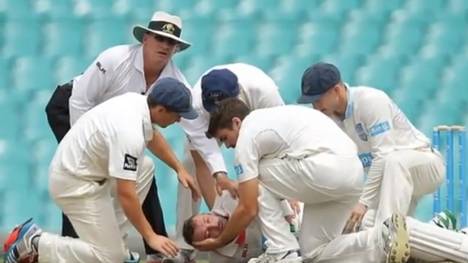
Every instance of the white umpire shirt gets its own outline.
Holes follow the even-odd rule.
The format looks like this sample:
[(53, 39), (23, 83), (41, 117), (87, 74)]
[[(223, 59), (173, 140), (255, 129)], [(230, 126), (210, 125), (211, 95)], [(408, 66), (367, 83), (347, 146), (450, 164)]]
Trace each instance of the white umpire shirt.
[[(143, 49), (141, 44), (133, 45), (121, 45), (112, 47), (102, 52), (91, 65), (87, 68), (83, 74), (75, 77), (73, 83), (72, 94), (69, 101), (70, 119), (71, 126), (86, 112), (95, 106), (115, 96), (123, 94), (127, 92), (135, 92), (141, 94), (146, 94), (151, 91), (147, 87), (144, 73), (143, 60)], [(183, 75), (171, 59), (161, 72), (159, 78), (170, 77), (174, 78), (180, 81), (190, 88), (190, 86)], [(149, 86), (153, 86), (154, 83)]]
[(378, 194), (382, 177), (381, 163), (386, 154), (395, 151), (409, 149), (429, 149), (431, 146), (429, 139), (412, 125), (405, 115), (400, 109), (383, 91), (376, 89), (362, 86), (356, 87), (347, 87), (348, 102), (345, 114), (345, 119), (340, 124), (344, 130), (358, 146), (359, 157), (364, 167), (368, 173), (368, 178), (361, 197), (360, 202), (368, 206), (372, 205)]
[(354, 143), (332, 120), (322, 113), (318, 111), (308, 107), (293, 105), (256, 110), (250, 113), (243, 121), (240, 130), (235, 150), (235, 169), (239, 182), (244, 182), (255, 178), (259, 176), (258, 166), (262, 159), (280, 159), (284, 158), (299, 159), (324, 152), (334, 154), (354, 156), (358, 153)]
[[(223, 191), (222, 196), (217, 196), (211, 212), (216, 214), (227, 218), (231, 216), (238, 204), (238, 200), (232, 198), (229, 192)], [(248, 246), (247, 247), (253, 250), (259, 250), (261, 247), (261, 232), (259, 226), (255, 218), (249, 225), (245, 231), (245, 240)], [(216, 250), (216, 252), (222, 255), (227, 257), (231, 257), (240, 256), (239, 253), (242, 254), (242, 245), (238, 244), (237, 238), (231, 242), (223, 247)]]
[(139, 166), (142, 162), (144, 150), (147, 143), (153, 138), (153, 130), (150, 117), (150, 112), (146, 100), (146, 96), (134, 93), (127, 93), (111, 99), (95, 107), (84, 114), (69, 131), (60, 143), (51, 163), (50, 170), (69, 174), (84, 180), (92, 180), (99, 181), (110, 177), (136, 181)]
[[(251, 65), (242, 63), (237, 63), (233, 64), (218, 65), (205, 72), (202, 76), (215, 69), (228, 69), (237, 76), (239, 85), (240, 93), (238, 98), (244, 102), (252, 110), (272, 107), (284, 105), (284, 102), (274, 81), (265, 73), (260, 69)], [(203, 106), (202, 101), (201, 77), (192, 89), (193, 107), (197, 112), (199, 116), (196, 120), (181, 120), (181, 124), (188, 138), (190, 150), (197, 150), (207, 165), (212, 175), (217, 172), (227, 172), (219, 144), (215, 139), (208, 139), (205, 134), (208, 129), (210, 115)]]

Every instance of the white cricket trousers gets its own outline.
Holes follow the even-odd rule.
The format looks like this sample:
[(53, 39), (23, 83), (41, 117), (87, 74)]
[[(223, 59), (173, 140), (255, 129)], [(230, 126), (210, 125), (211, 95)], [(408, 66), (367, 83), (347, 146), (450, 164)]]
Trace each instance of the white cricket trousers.
[(443, 183), (445, 176), (445, 171), (444, 160), (438, 152), (428, 149), (424, 150), (401, 150), (390, 153), (384, 157), (382, 163), (376, 163), (380, 169), (382, 174), (382, 180), (378, 200), (370, 207), (371, 211), (366, 217), (363, 224), (364, 228), (369, 227), (375, 224), (380, 224), (396, 212), (405, 215), (413, 215), (415, 209), (420, 199), (425, 195), (433, 192)]
[[(343, 228), (352, 208), (356, 204), (361, 193), (364, 180), (364, 174), (360, 160), (355, 155), (343, 156), (327, 153), (320, 153), (301, 159), (286, 158), (282, 159), (264, 159), (259, 162), (259, 180), (261, 184), (259, 200), (259, 219), (263, 233), (268, 241), (268, 253), (277, 253), (300, 248), (303, 258), (313, 262), (378, 262), (383, 256), (383, 244), (381, 232), (381, 226), (361, 232), (345, 235), (341, 235)], [(281, 199), (294, 199), (304, 202), (303, 217), (299, 235), (299, 243), (289, 229), (280, 208)]]
[[(123, 262), (127, 258), (126, 246), (124, 240), (127, 230), (130, 225), (117, 199), (115, 189), (115, 179), (110, 178), (101, 182), (82, 179), (73, 175), (54, 171), (50, 171), (49, 180), (50, 195), (61, 209), (69, 218), (80, 239), (65, 237), (43, 232), (39, 241), (39, 258), (38, 262), (43, 263), (92, 263), (96, 262), (113, 263)], [(149, 190), (154, 173), (154, 165), (150, 158), (145, 156), (141, 165), (138, 169), (137, 184), (137, 192), (141, 205)]]
[[(191, 190), (186, 188), (181, 184), (179, 182), (177, 189), (176, 216), (176, 227), (175, 240), (178, 245), (183, 249), (193, 249), (193, 247), (186, 243), (183, 237), (183, 225), (186, 220), (199, 212), (200, 204), (201, 201), (193, 201), (192, 196)], [(190, 153), (190, 150), (186, 144), (184, 152), (184, 158), (183, 165), (187, 170), (189, 174), (196, 177), (196, 171), (194, 162)]]

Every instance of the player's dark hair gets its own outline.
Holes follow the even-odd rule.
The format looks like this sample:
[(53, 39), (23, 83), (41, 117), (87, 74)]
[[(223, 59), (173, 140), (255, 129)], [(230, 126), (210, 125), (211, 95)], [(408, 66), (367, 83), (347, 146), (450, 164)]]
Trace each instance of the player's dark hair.
[(242, 120), (250, 113), (250, 110), (246, 104), (237, 98), (228, 98), (223, 100), (218, 104), (216, 109), (210, 114), (210, 119), (208, 131), (206, 133), (206, 137), (210, 138), (214, 137), (216, 133), (219, 129), (232, 129), (232, 118), (236, 117)]
[(194, 231), (193, 220), (195, 216), (196, 215), (192, 216), (186, 220), (185, 221), (183, 225), (183, 236), (186, 243), (190, 245), (193, 245), (193, 239)]

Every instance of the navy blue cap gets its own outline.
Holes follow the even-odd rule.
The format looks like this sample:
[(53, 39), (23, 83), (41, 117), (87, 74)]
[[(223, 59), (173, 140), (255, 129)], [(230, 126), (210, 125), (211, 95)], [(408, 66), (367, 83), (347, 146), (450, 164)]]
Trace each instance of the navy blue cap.
[(217, 104), (222, 100), (227, 98), (236, 97), (239, 95), (239, 91), (238, 78), (234, 73), (227, 69), (217, 69), (211, 71), (202, 77), (201, 83), (202, 95), (202, 102), (205, 109), (209, 112), (215, 110)]
[(298, 98), (297, 103), (312, 103), (319, 99), (321, 95), (340, 82), (341, 82), (341, 78), (339, 70), (334, 65), (327, 63), (320, 62), (313, 65), (306, 69), (302, 77), (301, 89), (302, 93), (301, 97)]
[(169, 110), (178, 113), (182, 117), (186, 119), (194, 119), (198, 117), (198, 115), (192, 106), (192, 98), (190, 90), (181, 82), (173, 78), (162, 78), (157, 81), (148, 96), (151, 101), (157, 104), (161, 105), (165, 107)]

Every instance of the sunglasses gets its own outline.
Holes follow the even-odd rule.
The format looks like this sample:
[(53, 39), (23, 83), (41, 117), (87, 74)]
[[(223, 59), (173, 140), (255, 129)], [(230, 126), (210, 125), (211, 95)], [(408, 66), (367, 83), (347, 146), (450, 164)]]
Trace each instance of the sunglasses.
[(175, 40), (171, 38), (166, 37), (156, 34), (152, 34), (154, 39), (159, 42), (165, 42), (170, 45), (172, 46), (177, 44), (178, 42)]

